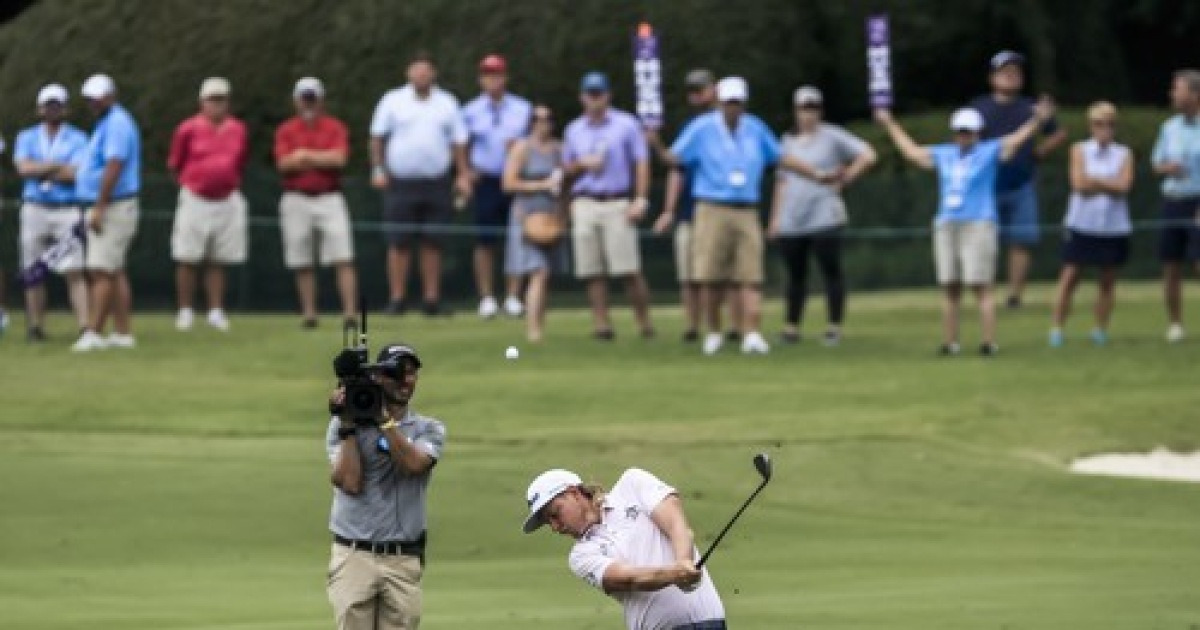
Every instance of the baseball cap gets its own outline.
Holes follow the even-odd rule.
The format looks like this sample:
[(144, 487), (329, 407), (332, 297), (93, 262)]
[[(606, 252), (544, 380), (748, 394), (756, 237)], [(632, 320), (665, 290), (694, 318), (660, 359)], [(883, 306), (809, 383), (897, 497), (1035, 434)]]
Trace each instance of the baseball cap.
[(66, 88), (59, 83), (45, 85), (38, 93), (36, 102), (38, 106), (42, 106), (52, 102), (57, 102), (64, 105), (68, 102), (68, 92)]
[(202, 83), (199, 95), (201, 100), (217, 97), (228, 97), (230, 93), (231, 87), (229, 81), (222, 77), (208, 77)]
[(799, 106), (821, 106), (823, 103), (823, 94), (819, 89), (813, 86), (804, 85), (800, 87), (794, 92), (793, 101), (794, 105)]
[(950, 125), (951, 130), (956, 131), (966, 131), (976, 133), (981, 132), (984, 126), (984, 121), (981, 114), (976, 110), (972, 108), (963, 108), (954, 112), (951, 118)]
[(746, 82), (743, 78), (735, 76), (722, 78), (717, 84), (717, 95), (718, 101), (723, 102), (739, 101), (744, 102), (748, 100), (748, 86)]
[(1006, 65), (1011, 64), (1023, 65), (1025, 62), (1025, 57), (1020, 53), (1009, 50), (1004, 50), (997, 53), (991, 58), (990, 65), (993, 71), (998, 70)]
[(395, 343), (384, 346), (377, 355), (376, 359), (376, 363), (397, 365), (401, 360), (406, 359), (412, 360), (417, 368), (422, 368), (422, 363), (413, 347), (403, 343)]
[(698, 68), (690, 71), (686, 74), (685, 81), (685, 85), (690, 88), (701, 88), (713, 85), (716, 81), (715, 76), (709, 69)]
[(570, 488), (582, 485), (582, 479), (575, 473), (562, 469), (552, 469), (538, 475), (530, 484), (526, 493), (526, 499), (530, 512), (523, 524), (523, 533), (531, 533), (544, 525), (545, 521), (540, 512), (550, 501)]
[(112, 78), (104, 74), (95, 74), (88, 78), (83, 84), (81, 88), (81, 93), (84, 98), (89, 99), (98, 99), (115, 94), (116, 90), (115, 83)]
[(490, 54), (483, 58), (479, 65), (479, 72), (484, 73), (496, 73), (501, 74), (507, 72), (507, 63), (504, 57), (497, 54)]
[(293, 91), (293, 97), (299, 98), (307, 94), (310, 94), (317, 98), (323, 98), (325, 93), (323, 85), (320, 79), (313, 77), (303, 77), (296, 82)]
[(581, 91), (586, 92), (608, 92), (610, 88), (608, 79), (606, 75), (600, 72), (589, 72), (582, 77), (581, 84)]

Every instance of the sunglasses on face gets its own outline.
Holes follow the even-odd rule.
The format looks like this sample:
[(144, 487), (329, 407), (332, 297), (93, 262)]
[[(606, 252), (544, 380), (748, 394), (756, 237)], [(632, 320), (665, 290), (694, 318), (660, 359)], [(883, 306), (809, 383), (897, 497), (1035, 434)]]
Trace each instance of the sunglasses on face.
[(1093, 120), (1089, 122), (1090, 126), (1100, 128), (1114, 128), (1116, 125), (1115, 121), (1107, 120)]

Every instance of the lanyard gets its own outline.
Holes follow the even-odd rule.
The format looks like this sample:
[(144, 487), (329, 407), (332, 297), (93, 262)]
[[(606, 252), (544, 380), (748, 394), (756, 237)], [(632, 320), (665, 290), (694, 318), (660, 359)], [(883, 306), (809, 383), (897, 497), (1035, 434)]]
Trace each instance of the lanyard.
[(52, 141), (48, 137), (49, 127), (43, 124), (38, 136), (41, 153), (41, 160), (44, 162), (54, 162), (53, 156), (58, 145), (64, 134), (64, 130), (60, 126)]

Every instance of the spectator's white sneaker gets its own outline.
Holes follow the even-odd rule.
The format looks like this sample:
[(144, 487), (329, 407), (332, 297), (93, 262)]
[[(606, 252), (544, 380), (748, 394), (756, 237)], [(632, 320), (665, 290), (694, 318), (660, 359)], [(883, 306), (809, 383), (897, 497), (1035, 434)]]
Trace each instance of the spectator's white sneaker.
[(724, 335), (720, 333), (708, 333), (705, 337), (704, 341), (702, 345), (702, 350), (704, 354), (710, 356), (716, 354), (721, 348), (724, 342)]
[(508, 317), (518, 318), (522, 316), (524, 312), (524, 307), (521, 301), (514, 296), (508, 296), (505, 300), (503, 306), (505, 312)]
[(223, 332), (228, 332), (230, 329), (230, 323), (223, 310), (221, 309), (211, 309), (207, 315), (207, 323), (216, 330)]
[(755, 331), (747, 334), (744, 336), (741, 348), (742, 354), (768, 354), (770, 349), (767, 342), (759, 332)]
[(180, 308), (175, 321), (175, 328), (180, 331), (187, 331), (191, 330), (194, 322), (194, 312), (192, 308)]
[(481, 319), (492, 319), (499, 313), (499, 305), (497, 301), (494, 297), (489, 296), (481, 299), (478, 309), (478, 314)]
[(1170, 325), (1166, 334), (1166, 340), (1170, 343), (1174, 344), (1183, 341), (1186, 335), (1184, 330), (1181, 324), (1176, 323)]
[(71, 348), (72, 352), (88, 352), (107, 349), (108, 345), (105, 339), (93, 331), (85, 330)]
[(107, 347), (119, 349), (134, 349), (136, 346), (136, 340), (132, 334), (122, 334), (114, 332), (109, 335), (105, 341)]
[(6, 310), (0, 308), (0, 337), (6, 331), (10, 323), (10, 319), (8, 314)]

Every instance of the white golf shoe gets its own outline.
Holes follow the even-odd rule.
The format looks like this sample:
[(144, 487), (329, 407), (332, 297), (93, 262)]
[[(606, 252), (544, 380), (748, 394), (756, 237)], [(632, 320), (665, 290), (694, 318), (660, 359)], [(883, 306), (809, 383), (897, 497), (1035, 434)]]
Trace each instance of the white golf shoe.
[(524, 307), (521, 301), (514, 296), (508, 296), (505, 300), (503, 304), (504, 311), (507, 316), (514, 318), (518, 318), (522, 316), (524, 312)]
[(71, 348), (72, 352), (80, 353), (102, 350), (108, 348), (108, 342), (102, 337), (93, 331), (85, 330)]
[(741, 348), (742, 354), (768, 354), (770, 349), (768, 344), (763, 336), (759, 332), (755, 331), (745, 335), (742, 342)]
[(134, 349), (136, 345), (135, 337), (131, 334), (122, 334), (114, 332), (109, 335), (105, 341), (107, 347), (118, 349)]
[(702, 346), (702, 350), (705, 355), (710, 356), (714, 355), (719, 352), (724, 342), (724, 336), (722, 333), (708, 333), (705, 337)]
[(207, 323), (213, 328), (222, 332), (228, 332), (230, 329), (230, 322), (222, 309), (211, 309), (207, 315)]
[(1166, 334), (1166, 338), (1167, 342), (1172, 344), (1182, 342), (1186, 335), (1182, 325), (1176, 323), (1170, 325)]
[(492, 319), (499, 313), (499, 305), (497, 301), (494, 297), (489, 296), (481, 299), (478, 309), (478, 314), (481, 319)]
[(175, 322), (175, 326), (178, 331), (188, 331), (192, 329), (194, 321), (194, 309), (190, 308), (179, 308)]

